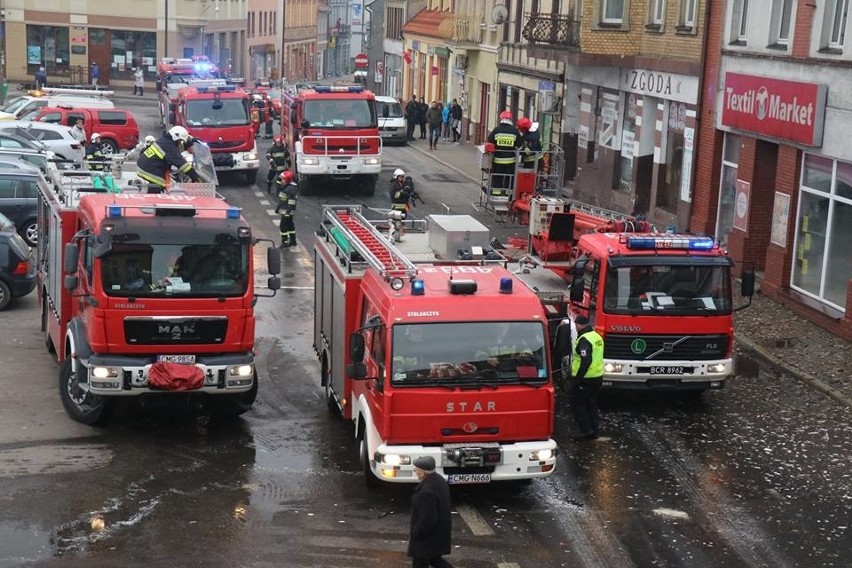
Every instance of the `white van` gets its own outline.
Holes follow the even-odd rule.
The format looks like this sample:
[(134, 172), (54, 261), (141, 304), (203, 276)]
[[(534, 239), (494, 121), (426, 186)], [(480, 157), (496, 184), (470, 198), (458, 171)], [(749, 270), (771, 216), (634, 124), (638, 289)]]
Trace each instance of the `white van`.
[(377, 117), (379, 127), (380, 135), (384, 144), (394, 143), (398, 143), (403, 145), (407, 144), (407, 132), (406, 123), (402, 106), (398, 100), (393, 97), (383, 96), (376, 96)]
[(15, 98), (0, 110), (0, 120), (21, 120), (43, 107), (91, 108), (108, 109), (114, 109), (114, 104), (107, 96), (112, 94), (112, 91), (95, 91), (71, 89), (44, 89), (49, 94), (45, 96), (26, 95)]

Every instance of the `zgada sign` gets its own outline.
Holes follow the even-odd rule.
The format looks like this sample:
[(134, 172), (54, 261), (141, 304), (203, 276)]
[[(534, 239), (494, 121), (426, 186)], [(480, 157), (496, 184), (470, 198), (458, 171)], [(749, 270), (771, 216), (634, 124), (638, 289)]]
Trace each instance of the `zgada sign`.
[(726, 73), (723, 102), (722, 125), (780, 139), (787, 140), (804, 145), (818, 147), (822, 143), (827, 87), (819, 84), (780, 80), (736, 73)]

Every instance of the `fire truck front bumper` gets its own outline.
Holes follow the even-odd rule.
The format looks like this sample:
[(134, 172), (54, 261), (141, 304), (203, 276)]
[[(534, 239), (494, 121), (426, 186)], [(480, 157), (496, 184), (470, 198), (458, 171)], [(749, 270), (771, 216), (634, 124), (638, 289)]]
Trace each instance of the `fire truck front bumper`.
[[(136, 396), (155, 392), (159, 393), (168, 392), (161, 389), (154, 389), (149, 386), (149, 374), (152, 366), (158, 358), (109, 355), (94, 355), (85, 362), (87, 382), (80, 384), (94, 394), (108, 396)], [(202, 356), (186, 355), (172, 355), (159, 357), (169, 362), (194, 366), (202, 371), (204, 378), (203, 385), (199, 388), (188, 392), (214, 395), (227, 394), (236, 394), (251, 390), (255, 379), (255, 361), (253, 353), (239, 353), (237, 354)]]
[(355, 175), (366, 175), (373, 174), (377, 175), (381, 173), (381, 158), (377, 155), (344, 155), (338, 156), (310, 155), (298, 154), (298, 168), (299, 175), (328, 175), (338, 177), (347, 177)]
[(430, 456), (435, 459), (437, 471), (445, 476), (450, 484), (486, 484), (491, 482), (524, 480), (547, 477), (556, 469), (557, 444), (553, 439), (538, 441), (503, 444), (499, 443), (476, 442), (427, 446), (414, 445), (398, 446), (380, 445), (370, 460), (370, 466), (375, 475), (383, 481), (401, 483), (417, 483), (418, 479), (414, 473), (413, 463), (419, 457)]
[(260, 161), (256, 150), (251, 152), (217, 153), (212, 154), (214, 167), (218, 171), (234, 171), (259, 170)]
[(661, 361), (653, 362), (645, 361), (604, 359), (603, 388), (613, 389), (695, 391), (723, 388), (727, 378), (734, 374), (732, 359), (726, 359), (702, 361), (687, 360), (677, 361)]

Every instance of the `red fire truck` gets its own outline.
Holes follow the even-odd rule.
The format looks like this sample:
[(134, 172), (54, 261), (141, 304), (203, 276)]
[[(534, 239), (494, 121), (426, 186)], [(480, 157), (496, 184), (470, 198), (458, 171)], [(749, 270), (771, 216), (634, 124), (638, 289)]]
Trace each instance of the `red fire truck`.
[(315, 182), (333, 180), (351, 180), (357, 182), (363, 191), (370, 195), (374, 193), (381, 169), (382, 143), (379, 133), (374, 94), (359, 86), (317, 86), (312, 89), (301, 90), (293, 96), (283, 94), (282, 107), (290, 109), (288, 116), (282, 115), (282, 130), (287, 138), (289, 147), (295, 149), (295, 166), (301, 194), (310, 194)]
[(553, 473), (557, 445), (552, 438), (554, 401), (546, 314), (538, 298), (504, 267), (505, 259), (488, 248), (488, 230), (470, 216), (432, 216), (433, 228), (428, 231), (408, 228), (400, 243), (394, 243), (355, 206), (326, 206), (315, 242), (315, 314), (314, 347), (321, 366), (321, 381), (330, 408), (354, 423), (365, 481), (416, 482), (412, 464), (417, 457), (431, 455), (452, 484), (535, 479)]
[[(682, 390), (696, 393), (723, 387), (727, 378), (733, 374), (733, 315), (732, 273), (734, 263), (711, 237), (653, 232), (648, 222), (614, 212), (575, 203), (570, 208), (559, 198), (533, 198), (530, 203), (529, 252), (517, 276), (542, 297), (554, 313), (565, 314), (571, 321), (576, 314), (586, 315), (604, 339), (604, 387), (610, 388)], [(750, 299), (754, 290), (754, 272), (742, 271), (742, 297)]]
[[(60, 362), (60, 397), (72, 419), (87, 424), (105, 423), (119, 397), (171, 394), (175, 388), (186, 395), (178, 379), (193, 378), (190, 394), (198, 396), (211, 413), (226, 416), (239, 414), (251, 408), (258, 390), (254, 354), (255, 304), (253, 236), (239, 209), (228, 205), (204, 184), (175, 185), (170, 194), (110, 193), (95, 189), (91, 172), (68, 172), (60, 188), (40, 188), (38, 210), (40, 228), (37, 281), (45, 343)], [(278, 250), (268, 249), (269, 289), (277, 290), (280, 261)], [(176, 380), (167, 386), (151, 383), (156, 366), (159, 379)]]
[(222, 79), (190, 79), (188, 83), (167, 83), (159, 93), (161, 121), (165, 129), (175, 125), (184, 126), (192, 136), (205, 142), (212, 151), (214, 164), (217, 171), (235, 171), (244, 172), (247, 184), (255, 182), (259, 164), (254, 130), (250, 118), (250, 98), (243, 89)]

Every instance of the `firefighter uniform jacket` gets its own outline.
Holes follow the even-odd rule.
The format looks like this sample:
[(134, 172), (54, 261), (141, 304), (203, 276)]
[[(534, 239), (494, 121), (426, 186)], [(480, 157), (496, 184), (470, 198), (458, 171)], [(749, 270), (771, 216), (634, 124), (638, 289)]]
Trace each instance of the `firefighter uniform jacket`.
[(409, 211), (409, 203), (411, 198), (411, 194), (407, 186), (403, 183), (398, 182), (395, 178), (390, 183), (389, 191), (391, 202), (391, 209), (393, 210), (400, 211), (405, 214)]
[(105, 168), (106, 157), (103, 153), (101, 143), (91, 143), (86, 148), (85, 159), (90, 170), (97, 171), (103, 171)]
[(297, 199), (297, 185), (292, 182), (288, 183), (285, 185), (279, 181), (275, 183), (278, 190), (278, 204), (275, 211), (283, 216), (288, 216), (292, 217), (296, 209)]
[(273, 144), (267, 152), (266, 155), (267, 160), (274, 162), (274, 171), (279, 173), (290, 168), (290, 153), (286, 145), (284, 144), (279, 145)]
[(521, 137), (519, 131), (514, 125), (500, 123), (491, 132), (488, 139), (495, 147), (492, 159), (492, 164), (501, 165), (514, 164), (516, 161), (516, 150), (520, 147), (521, 141)]
[(542, 149), (540, 138), (540, 133), (536, 130), (530, 130), (522, 136), (521, 143), (521, 166), (528, 168), (532, 168), (536, 162)]
[(166, 133), (142, 151), (137, 161), (137, 174), (141, 179), (164, 188), (167, 187), (167, 175), (173, 165), (179, 172), (189, 175), (193, 181), (197, 181), (198, 177), (191, 164), (185, 160), (178, 148), (177, 143)]

